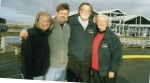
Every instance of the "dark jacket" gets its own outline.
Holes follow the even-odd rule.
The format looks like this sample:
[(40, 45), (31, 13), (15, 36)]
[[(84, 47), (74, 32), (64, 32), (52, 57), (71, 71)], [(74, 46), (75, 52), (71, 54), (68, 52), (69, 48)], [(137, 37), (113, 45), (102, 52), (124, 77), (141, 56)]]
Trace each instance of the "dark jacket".
[(21, 69), (25, 79), (33, 79), (33, 77), (45, 75), (49, 67), (50, 63), (50, 51), (48, 41), (48, 37), (50, 33), (50, 31), (49, 30), (45, 31), (43, 31), (40, 29), (34, 26), (33, 28), (29, 29), (28, 30), (28, 36), (27, 38), (22, 40), (21, 53), (21, 61), (22, 67)]
[(122, 63), (122, 45), (119, 38), (118, 37), (118, 36), (109, 29), (107, 28), (104, 34), (104, 36), (99, 46), (98, 52), (99, 62), (99, 71), (101, 76), (105, 76), (108, 75), (108, 71), (117, 72), (119, 69)]
[(92, 44), (95, 36), (97, 32), (96, 25), (94, 24), (92, 19), (90, 19), (87, 27), (85, 31), (82, 26), (78, 20), (78, 16), (77, 15), (75, 16), (70, 18), (68, 22), (68, 23), (70, 26), (71, 31), (70, 36), (69, 42), (68, 45), (68, 56), (74, 58), (78, 60), (86, 60), (87, 58), (91, 58), (92, 48)]

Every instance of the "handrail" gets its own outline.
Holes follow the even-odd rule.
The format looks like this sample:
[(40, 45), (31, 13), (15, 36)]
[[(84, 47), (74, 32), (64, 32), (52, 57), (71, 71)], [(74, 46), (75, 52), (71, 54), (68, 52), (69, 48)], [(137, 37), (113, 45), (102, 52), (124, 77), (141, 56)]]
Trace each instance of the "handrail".
[(5, 47), (6, 43), (6, 36), (19, 36), (19, 32), (0, 32), (1, 40), (1, 48), (0, 49), (2, 49), (0, 52), (3, 53), (5, 52), (6, 45)]
[(150, 37), (142, 37), (128, 36), (119, 36), (120, 39), (124, 48), (131, 47), (141, 47), (143, 49), (146, 47), (150, 47)]

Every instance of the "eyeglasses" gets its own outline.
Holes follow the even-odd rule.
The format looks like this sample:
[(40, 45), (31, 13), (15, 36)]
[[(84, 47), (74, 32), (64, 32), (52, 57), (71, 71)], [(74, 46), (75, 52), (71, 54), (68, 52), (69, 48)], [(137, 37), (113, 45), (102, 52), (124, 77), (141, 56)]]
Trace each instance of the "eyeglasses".
[(57, 14), (64, 15), (68, 15), (68, 13), (64, 13), (60, 12)]
[(80, 9), (82, 12), (91, 13), (91, 10), (88, 10)]

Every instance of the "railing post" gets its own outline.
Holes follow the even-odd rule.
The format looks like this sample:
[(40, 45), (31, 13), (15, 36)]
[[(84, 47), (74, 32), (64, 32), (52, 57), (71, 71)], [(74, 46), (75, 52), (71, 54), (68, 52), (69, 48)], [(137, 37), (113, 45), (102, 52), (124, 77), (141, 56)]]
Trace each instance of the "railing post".
[(2, 49), (1, 53), (4, 53), (5, 51), (6, 38), (6, 36), (2, 36), (1, 41), (1, 49)]
[(18, 55), (19, 53), (18, 49), (16, 47), (15, 49), (15, 55)]
[(144, 49), (145, 47), (144, 43), (144, 39), (140, 40), (142, 41), (142, 45), (141, 48)]

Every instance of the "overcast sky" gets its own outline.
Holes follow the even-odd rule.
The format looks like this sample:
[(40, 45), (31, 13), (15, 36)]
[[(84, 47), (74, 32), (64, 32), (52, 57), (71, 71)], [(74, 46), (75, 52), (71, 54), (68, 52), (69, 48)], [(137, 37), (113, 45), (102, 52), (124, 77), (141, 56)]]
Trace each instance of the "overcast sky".
[(41, 9), (41, 8), (45, 10), (46, 11), (48, 11), (51, 15), (55, 15), (55, 12), (56, 6), (60, 4), (61, 3), (68, 3), (70, 5), (71, 11), (79, 10), (78, 9), (79, 5), (84, 2), (88, 2), (92, 5), (94, 10), (99, 11), (115, 9), (119, 9), (127, 14), (132, 15), (141, 15), (150, 20), (150, 0), (0, 0), (0, 17), (7, 19), (5, 20), (18, 21), (25, 21), (27, 22), (34, 21), (34, 19), (36, 15)]

